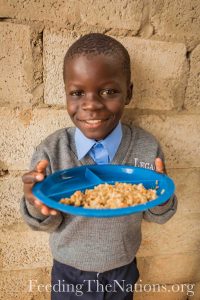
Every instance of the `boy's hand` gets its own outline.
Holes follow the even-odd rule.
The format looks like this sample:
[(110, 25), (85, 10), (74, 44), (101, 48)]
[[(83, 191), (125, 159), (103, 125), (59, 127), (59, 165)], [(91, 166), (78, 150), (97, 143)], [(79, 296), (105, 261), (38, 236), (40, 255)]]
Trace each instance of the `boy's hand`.
[(167, 174), (166, 173), (166, 171), (165, 166), (163, 162), (160, 158), (156, 158), (155, 161), (156, 172), (163, 173)]
[(32, 189), (35, 184), (36, 183), (41, 181), (44, 179), (46, 172), (46, 168), (48, 165), (48, 161), (46, 160), (41, 160), (36, 166), (34, 170), (24, 174), (22, 177), (22, 180), (24, 184), (24, 194), (27, 201), (37, 208), (41, 213), (47, 216), (50, 215), (56, 215), (57, 213), (57, 211), (53, 209), (51, 209), (45, 205), (33, 195), (32, 190)]
[[(155, 164), (156, 170), (157, 172), (167, 174), (166, 171), (165, 166), (162, 160), (163, 159), (157, 158), (155, 160)], [(167, 201), (159, 205), (159, 206), (163, 206), (168, 203), (170, 199), (167, 200)]]

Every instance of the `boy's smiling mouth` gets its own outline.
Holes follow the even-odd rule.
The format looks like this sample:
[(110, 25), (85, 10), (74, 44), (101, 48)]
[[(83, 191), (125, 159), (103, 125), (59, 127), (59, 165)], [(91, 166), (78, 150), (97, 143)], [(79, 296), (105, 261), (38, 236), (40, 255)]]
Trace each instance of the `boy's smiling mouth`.
[(110, 119), (111, 118), (106, 118), (108, 119), (95, 119), (79, 120), (79, 121), (83, 123), (86, 128), (95, 128), (99, 127), (104, 124), (104, 123)]
[(103, 120), (89, 120), (85, 121), (86, 123), (93, 124), (101, 123)]

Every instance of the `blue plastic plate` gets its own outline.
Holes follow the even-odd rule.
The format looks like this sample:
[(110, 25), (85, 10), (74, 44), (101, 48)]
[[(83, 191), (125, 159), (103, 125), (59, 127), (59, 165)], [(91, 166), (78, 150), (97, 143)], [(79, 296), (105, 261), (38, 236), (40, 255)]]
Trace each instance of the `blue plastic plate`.
[[(65, 170), (58, 171), (47, 177), (41, 182), (36, 184), (33, 189), (33, 194), (43, 202), (47, 206), (65, 213), (89, 217), (114, 217), (132, 214), (146, 210), (163, 203), (171, 197), (175, 190), (175, 186), (172, 180), (167, 176), (148, 169), (141, 168), (123, 165), (84, 165), (86, 166), (77, 167)], [(91, 189), (95, 186), (104, 183), (114, 184), (116, 182), (123, 182), (135, 184), (143, 183), (145, 188), (154, 188), (158, 185), (157, 193), (158, 197), (154, 200), (152, 200), (143, 204), (138, 204), (124, 208), (107, 209), (109, 208), (101, 209), (94, 209), (72, 206), (59, 203), (60, 199), (69, 197), (77, 190), (85, 191), (87, 189)]]

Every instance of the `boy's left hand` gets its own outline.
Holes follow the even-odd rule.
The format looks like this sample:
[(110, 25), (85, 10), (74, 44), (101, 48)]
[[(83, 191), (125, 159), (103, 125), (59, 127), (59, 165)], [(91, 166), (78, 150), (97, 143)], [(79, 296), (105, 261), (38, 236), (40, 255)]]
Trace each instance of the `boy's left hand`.
[(155, 160), (155, 164), (156, 172), (162, 173), (166, 174), (166, 171), (165, 166), (161, 158), (156, 158)]
[[(167, 175), (164, 163), (161, 158), (156, 158), (155, 161), (156, 172), (163, 173)], [(170, 199), (167, 200), (167, 201), (159, 205), (159, 206), (163, 206), (168, 203)]]

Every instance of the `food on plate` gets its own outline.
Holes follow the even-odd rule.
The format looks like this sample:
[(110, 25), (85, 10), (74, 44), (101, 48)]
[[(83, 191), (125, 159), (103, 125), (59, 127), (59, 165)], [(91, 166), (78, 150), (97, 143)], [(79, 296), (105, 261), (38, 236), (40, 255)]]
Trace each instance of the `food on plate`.
[(81, 206), (85, 208), (96, 208), (100, 209), (105, 208), (122, 208), (135, 205), (144, 203), (157, 198), (156, 189), (158, 188), (152, 189), (146, 189), (141, 183), (137, 184), (121, 183), (117, 182), (113, 185), (107, 183), (103, 184), (99, 184), (92, 189), (86, 189), (85, 192), (77, 191), (72, 195), (68, 198), (61, 198), (60, 203), (68, 205)]

